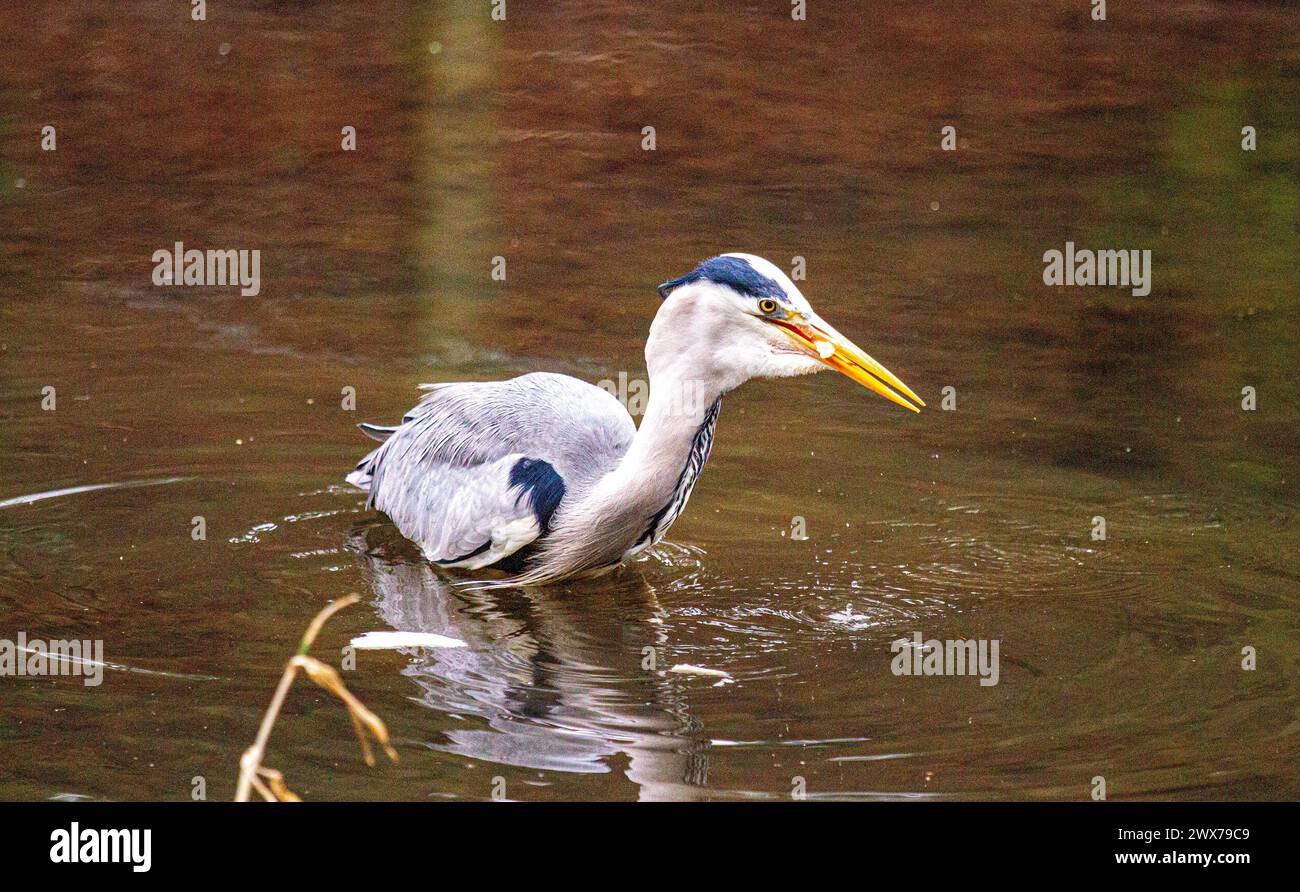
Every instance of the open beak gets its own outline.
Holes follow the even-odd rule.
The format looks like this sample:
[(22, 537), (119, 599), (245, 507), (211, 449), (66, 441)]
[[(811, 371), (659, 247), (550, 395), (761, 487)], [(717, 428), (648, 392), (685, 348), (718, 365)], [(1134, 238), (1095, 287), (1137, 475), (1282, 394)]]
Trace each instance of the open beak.
[(814, 355), (826, 365), (891, 401), (916, 413), (925, 403), (896, 376), (830, 325), (814, 315), (810, 317), (769, 320), (783, 329), (800, 346)]

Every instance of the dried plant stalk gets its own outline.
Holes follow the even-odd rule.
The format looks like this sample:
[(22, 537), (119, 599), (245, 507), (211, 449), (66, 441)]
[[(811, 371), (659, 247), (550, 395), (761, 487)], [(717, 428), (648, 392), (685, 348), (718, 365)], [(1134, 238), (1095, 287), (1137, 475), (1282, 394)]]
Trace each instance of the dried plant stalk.
[(242, 754), (236, 801), (247, 802), (253, 789), (267, 801), (302, 801), (288, 789), (280, 772), (263, 766), (262, 761), (269, 736), (298, 671), (302, 670), (311, 680), (340, 699), (347, 708), (367, 765), (374, 765), (374, 759), (366, 732), (372, 735), (392, 761), (398, 761), (398, 755), (390, 744), (385, 724), (345, 687), (337, 670), (307, 654), (324, 624), (334, 613), (357, 602), (358, 596), (350, 595), (329, 604), (317, 614), (302, 637), (296, 654), (288, 661), (253, 744)]

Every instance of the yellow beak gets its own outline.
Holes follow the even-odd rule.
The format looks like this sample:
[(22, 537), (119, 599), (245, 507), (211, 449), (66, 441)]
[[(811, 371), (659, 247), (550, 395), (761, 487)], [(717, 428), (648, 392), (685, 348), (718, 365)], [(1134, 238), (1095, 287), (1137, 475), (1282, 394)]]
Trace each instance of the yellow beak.
[(781, 327), (801, 346), (815, 355), (825, 364), (887, 399), (914, 412), (920, 412), (918, 406), (925, 406), (924, 402), (896, 376), (842, 334), (814, 315), (812, 318), (797, 318), (786, 320), (770, 320)]

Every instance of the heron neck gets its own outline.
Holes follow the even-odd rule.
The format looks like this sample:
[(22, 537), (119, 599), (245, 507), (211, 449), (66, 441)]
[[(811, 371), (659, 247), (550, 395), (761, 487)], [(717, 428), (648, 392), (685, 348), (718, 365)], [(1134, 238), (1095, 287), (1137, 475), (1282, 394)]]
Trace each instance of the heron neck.
[(650, 396), (637, 434), (619, 466), (619, 476), (623, 478), (625, 504), (636, 505), (653, 516), (666, 509), (673, 512), (670, 522), (680, 510), (707, 458), (713, 439), (713, 428), (719, 409), (721, 392), (697, 379), (688, 379), (666, 374), (652, 375)]

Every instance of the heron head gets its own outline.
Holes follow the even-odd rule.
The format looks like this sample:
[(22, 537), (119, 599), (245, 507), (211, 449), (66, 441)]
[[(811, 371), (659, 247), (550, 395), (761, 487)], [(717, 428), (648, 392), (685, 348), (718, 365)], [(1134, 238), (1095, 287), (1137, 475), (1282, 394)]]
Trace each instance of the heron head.
[[(652, 340), (661, 324), (689, 332), (689, 346), (707, 352), (707, 367), (729, 389), (752, 377), (783, 377), (815, 372), (830, 367), (903, 407), (915, 411), (926, 404), (897, 377), (825, 321), (816, 312), (785, 273), (765, 259), (749, 254), (729, 253), (706, 260), (685, 276), (663, 283), (657, 289), (666, 302), (652, 329)], [(676, 346), (662, 352), (691, 358), (691, 351), (679, 335)], [(695, 355), (696, 364), (706, 361)]]

